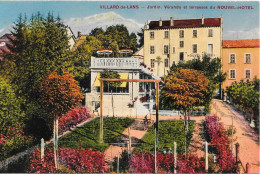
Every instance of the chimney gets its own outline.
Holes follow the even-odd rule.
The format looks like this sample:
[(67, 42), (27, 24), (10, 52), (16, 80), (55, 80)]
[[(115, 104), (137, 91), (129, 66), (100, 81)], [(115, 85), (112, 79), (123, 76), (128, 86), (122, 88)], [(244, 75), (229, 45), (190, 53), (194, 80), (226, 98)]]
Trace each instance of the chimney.
[(204, 19), (203, 14), (201, 20), (202, 18), (202, 25), (204, 25)]
[(174, 21), (172, 17), (170, 17), (170, 26), (174, 26)]
[(159, 25), (161, 28), (162, 25), (162, 21), (160, 17)]
[(82, 37), (81, 36), (81, 32), (78, 32), (78, 38)]

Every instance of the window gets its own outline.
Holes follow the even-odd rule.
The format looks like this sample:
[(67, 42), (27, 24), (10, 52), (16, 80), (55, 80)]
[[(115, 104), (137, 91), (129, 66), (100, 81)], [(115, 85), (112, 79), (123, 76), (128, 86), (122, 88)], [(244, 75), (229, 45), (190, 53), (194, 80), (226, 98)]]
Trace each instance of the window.
[(180, 38), (184, 38), (184, 30), (180, 30), (179, 32), (179, 36)]
[(229, 70), (230, 74), (229, 72), (229, 78), (231, 79), (235, 79), (236, 77), (236, 72), (233, 68), (233, 70)]
[(197, 37), (197, 30), (193, 30), (193, 37)]
[(247, 64), (251, 64), (251, 54), (245, 54), (245, 63)]
[(151, 60), (150, 64), (151, 62), (151, 68), (154, 68), (155, 60), (156, 59), (151, 59)]
[(208, 29), (208, 37), (213, 37), (213, 30), (212, 29)]
[(245, 72), (245, 78), (251, 78), (251, 70), (246, 69)]
[(169, 52), (169, 46), (168, 45), (164, 45), (164, 54), (168, 54)]
[(181, 48), (184, 47), (184, 41), (180, 41), (180, 46)]
[(179, 56), (179, 60), (182, 61), (184, 61), (184, 52), (180, 52)]
[(169, 31), (165, 31), (164, 34), (164, 38), (168, 38), (169, 36)]
[(234, 54), (230, 54), (229, 64), (230, 63), (231, 64), (235, 64), (236, 62), (236, 55)]
[(169, 67), (169, 59), (165, 59), (164, 62), (165, 67)]
[(193, 50), (192, 51), (193, 53), (197, 53), (197, 44), (193, 44), (192, 47)]
[(154, 54), (155, 53), (155, 49), (154, 46), (150, 46), (150, 54)]
[(208, 56), (212, 56), (213, 52), (213, 44), (208, 44), (208, 54), (211, 54)]
[(153, 39), (154, 37), (154, 32), (150, 32), (150, 38)]
[(175, 53), (175, 47), (173, 47), (173, 53)]

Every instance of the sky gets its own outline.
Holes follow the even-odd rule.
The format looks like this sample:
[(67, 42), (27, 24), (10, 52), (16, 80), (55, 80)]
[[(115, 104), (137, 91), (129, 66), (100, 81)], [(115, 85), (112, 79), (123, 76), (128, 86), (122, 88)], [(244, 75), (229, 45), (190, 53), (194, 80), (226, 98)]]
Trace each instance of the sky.
[[(45, 15), (49, 12), (53, 12), (54, 16), (58, 15), (63, 19), (65, 24), (71, 26), (73, 33), (76, 34), (78, 30), (82, 30), (84, 34), (97, 26), (102, 27), (119, 23), (128, 24), (131, 32), (137, 32), (140, 28), (144, 26), (145, 22), (153, 20), (169, 20), (170, 16), (176, 19), (188, 19), (201, 18), (202, 14), (206, 18), (218, 17), (223, 16), (223, 39), (259, 39), (259, 1), (250, 2), (238, 1), (229, 2), (223, 1), (160, 1), (114, 1), (110, 2), (106, 1), (58, 1), (42, 1), (38, 2), (34, 1), (0, 1), (0, 36), (9, 31), (10, 27), (17, 19), (19, 14), (25, 14), (29, 17), (34, 13), (40, 12)], [(234, 6), (235, 8), (249, 6), (251, 9), (218, 9), (218, 6)], [(179, 6), (181, 9), (166, 9), (165, 6)], [(207, 7), (207, 9), (190, 9), (190, 6)], [(160, 7), (155, 9), (147, 8), (150, 6)], [(214, 9), (210, 9), (211, 6), (216, 8)], [(136, 8), (130, 9), (131, 6)], [(188, 9), (184, 9), (186, 5)], [(113, 8), (107, 9), (112, 6)]]

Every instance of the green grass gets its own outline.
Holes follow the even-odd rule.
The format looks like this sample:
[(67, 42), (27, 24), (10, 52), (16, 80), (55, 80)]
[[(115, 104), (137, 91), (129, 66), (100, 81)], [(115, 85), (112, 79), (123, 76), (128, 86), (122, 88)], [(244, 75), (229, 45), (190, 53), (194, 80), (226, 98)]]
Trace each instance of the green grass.
[(111, 142), (112, 144), (116, 138), (129, 126), (130, 126), (134, 119), (128, 118), (106, 117), (108, 118), (104, 118), (104, 143), (100, 143), (99, 141), (100, 119), (98, 118), (91, 121), (87, 123), (81, 127), (75, 129), (75, 130), (59, 139), (59, 147), (79, 148), (79, 144), (78, 142), (80, 141), (83, 148), (89, 148), (103, 152), (104, 152)]
[[(185, 153), (185, 138), (184, 125), (184, 121), (182, 120), (172, 120), (170, 121), (159, 121), (159, 130), (158, 139), (159, 143), (158, 147), (158, 151), (162, 151), (161, 152), (170, 148), (173, 149), (174, 143), (175, 141), (177, 144), (177, 154), (181, 154)], [(154, 142), (155, 136), (154, 132), (154, 128), (153, 126), (149, 128), (147, 133), (146, 134), (142, 139), (142, 141), (140, 145), (139, 145), (134, 149), (139, 150), (150, 152), (154, 151)], [(186, 146), (188, 147), (191, 139), (195, 124), (195, 121), (189, 121), (189, 129), (186, 136), (187, 142)]]

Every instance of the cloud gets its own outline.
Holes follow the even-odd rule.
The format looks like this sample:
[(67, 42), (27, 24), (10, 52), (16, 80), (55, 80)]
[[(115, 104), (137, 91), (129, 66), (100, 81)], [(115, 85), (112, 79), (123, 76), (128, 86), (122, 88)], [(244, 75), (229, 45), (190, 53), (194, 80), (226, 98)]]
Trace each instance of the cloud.
[(251, 39), (260, 39), (260, 33), (259, 28), (252, 28), (254, 29), (246, 30), (229, 30), (225, 31), (224, 29), (223, 35), (223, 39), (226, 40), (234, 40)]
[(101, 27), (104, 29), (109, 26), (118, 24), (122, 24), (126, 26), (131, 34), (131, 32), (135, 32), (135, 33), (140, 31), (144, 24), (141, 24), (137, 22), (133, 19), (129, 19), (125, 18), (114, 12), (110, 12), (106, 13), (102, 13), (89, 16), (82, 18), (74, 18), (66, 19), (63, 21), (65, 25), (69, 25), (72, 30), (75, 36), (78, 31), (82, 32), (82, 34), (88, 34), (92, 31), (91, 30), (97, 27)]

